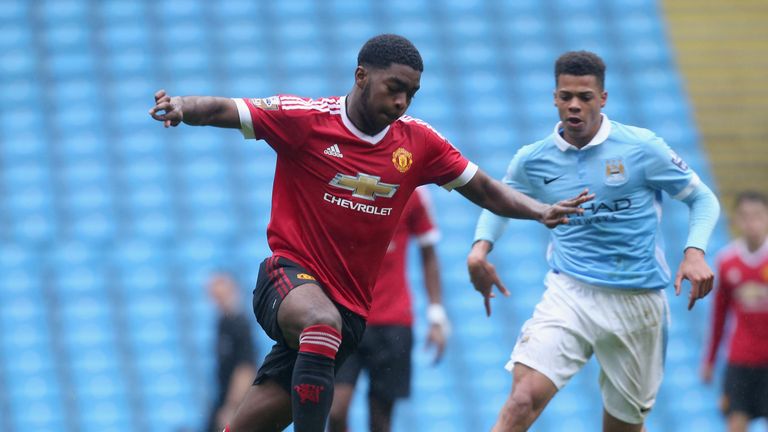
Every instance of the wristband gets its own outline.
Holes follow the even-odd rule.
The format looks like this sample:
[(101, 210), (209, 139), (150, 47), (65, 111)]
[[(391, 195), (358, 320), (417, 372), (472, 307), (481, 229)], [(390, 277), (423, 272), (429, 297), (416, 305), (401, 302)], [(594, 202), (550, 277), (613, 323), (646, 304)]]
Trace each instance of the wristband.
[(446, 335), (450, 333), (450, 322), (443, 306), (437, 303), (433, 303), (428, 306), (427, 311), (427, 319), (430, 325), (436, 325), (441, 326)]

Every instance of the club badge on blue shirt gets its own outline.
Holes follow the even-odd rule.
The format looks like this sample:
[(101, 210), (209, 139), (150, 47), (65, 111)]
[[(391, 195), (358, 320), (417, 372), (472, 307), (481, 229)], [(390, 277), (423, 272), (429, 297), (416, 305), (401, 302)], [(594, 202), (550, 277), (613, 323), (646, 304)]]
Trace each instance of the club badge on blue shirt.
[(622, 158), (605, 159), (605, 184), (611, 186), (617, 186), (626, 183), (628, 178)]

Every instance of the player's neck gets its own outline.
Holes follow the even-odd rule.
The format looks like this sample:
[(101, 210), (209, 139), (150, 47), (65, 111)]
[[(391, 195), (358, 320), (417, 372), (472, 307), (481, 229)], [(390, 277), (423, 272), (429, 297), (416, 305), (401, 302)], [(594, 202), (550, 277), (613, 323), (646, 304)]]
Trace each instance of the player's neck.
[(358, 93), (354, 89), (345, 97), (345, 110), (350, 121), (358, 130), (370, 136), (374, 136), (383, 130), (383, 128), (377, 130), (367, 122), (362, 109), (362, 103), (360, 102)]
[(563, 130), (561, 135), (565, 141), (574, 146), (580, 149), (584, 147), (590, 143), (598, 133), (602, 125), (602, 117), (600, 121), (589, 134), (582, 137), (574, 137), (568, 134), (567, 130)]
[(764, 236), (756, 238), (744, 238), (745, 243), (747, 247), (747, 249), (750, 253), (754, 253), (758, 251), (765, 243), (768, 236)]

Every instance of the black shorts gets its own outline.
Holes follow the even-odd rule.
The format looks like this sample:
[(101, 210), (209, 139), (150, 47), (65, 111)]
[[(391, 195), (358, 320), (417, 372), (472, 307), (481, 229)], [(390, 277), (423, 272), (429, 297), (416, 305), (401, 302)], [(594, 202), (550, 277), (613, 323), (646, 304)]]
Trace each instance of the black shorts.
[(411, 327), (406, 326), (372, 325), (367, 328), (357, 351), (348, 358), (346, 362), (337, 373), (336, 382), (346, 384), (355, 385), (361, 370), (366, 369), (370, 377), (369, 391), (370, 395), (382, 400), (391, 401), (409, 396), (411, 377), (413, 336)]
[(725, 372), (724, 389), (725, 402), (723, 407), (726, 415), (736, 412), (742, 412), (746, 414), (751, 418), (764, 417), (768, 418), (768, 367), (749, 367), (728, 364)]
[[(298, 351), (288, 346), (284, 338), (278, 323), (278, 310), (283, 299), (292, 289), (307, 283), (320, 284), (310, 272), (291, 260), (281, 257), (273, 256), (266, 259), (261, 263), (256, 286), (253, 292), (253, 309), (257, 320), (268, 336), (276, 342), (259, 369), (254, 384), (262, 383), (269, 377), (280, 384), (290, 393), (293, 369)], [(336, 355), (335, 364), (337, 370), (348, 356), (355, 351), (365, 330), (365, 319), (341, 305), (334, 302), (342, 318), (342, 342)]]

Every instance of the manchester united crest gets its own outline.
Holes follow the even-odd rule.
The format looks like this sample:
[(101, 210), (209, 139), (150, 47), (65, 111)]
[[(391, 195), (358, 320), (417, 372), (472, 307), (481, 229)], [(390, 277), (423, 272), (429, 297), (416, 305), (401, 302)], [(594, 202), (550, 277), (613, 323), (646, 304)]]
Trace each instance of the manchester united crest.
[(392, 157), (392, 161), (395, 167), (399, 172), (404, 173), (409, 170), (413, 162), (412, 153), (401, 147), (394, 151)]

